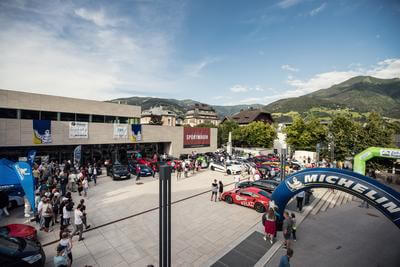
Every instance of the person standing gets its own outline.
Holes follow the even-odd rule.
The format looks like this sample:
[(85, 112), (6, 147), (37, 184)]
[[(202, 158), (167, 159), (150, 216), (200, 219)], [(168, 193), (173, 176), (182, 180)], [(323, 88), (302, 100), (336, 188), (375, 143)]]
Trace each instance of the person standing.
[(42, 212), (42, 216), (44, 219), (44, 231), (47, 232), (49, 231), (50, 223), (52, 219), (53, 215), (53, 209), (49, 198), (45, 198), (43, 206), (41, 210)]
[(72, 234), (72, 238), (76, 233), (79, 233), (79, 239), (78, 241), (84, 240), (83, 236), (82, 238), (83, 230), (83, 222), (82, 217), (83, 219), (83, 214), (81, 210), (81, 205), (78, 205), (76, 209), (75, 210), (74, 216), (75, 216), (74, 220), (75, 228)]
[(276, 233), (276, 218), (274, 210), (271, 208), (269, 208), (267, 212), (263, 216), (263, 222), (265, 233), (264, 239), (266, 242), (268, 237), (269, 239), (270, 243), (273, 244), (274, 237)]
[(221, 201), (221, 197), (223, 192), (224, 192), (224, 187), (222, 181), (219, 181), (219, 189), (218, 187), (219, 191), (219, 201)]
[(213, 196), (214, 198), (215, 203), (217, 199), (218, 185), (217, 180), (213, 180), (215, 181), (212, 183), (211, 192), (212, 190), (211, 201), (213, 200)]
[(305, 192), (304, 190), (300, 192), (296, 195), (297, 205), (297, 207), (300, 213), (301, 212), (302, 212), (303, 205), (304, 195), (305, 197)]
[(85, 230), (86, 229), (90, 228), (90, 225), (87, 225), (87, 221), (86, 206), (84, 204), (85, 200), (83, 199), (81, 199), (80, 202), (81, 210), (83, 214), (82, 219), (83, 225), (85, 226)]
[(296, 218), (294, 213), (291, 213), (292, 225), (292, 232), (293, 240), (296, 241), (297, 241), (296, 234)]
[(236, 175), (234, 177), (235, 188), (238, 188), (240, 180), (240, 176)]
[(1, 211), (7, 216), (9, 216), (10, 215), (7, 209), (9, 205), (9, 197), (7, 192), (2, 190), (0, 190), (0, 211)]
[(284, 219), (282, 228), (284, 239), (285, 239), (284, 244), (284, 248), (290, 248), (290, 240), (292, 232), (293, 227), (293, 223), (289, 214), (286, 210), (284, 213)]
[(87, 177), (85, 177), (82, 184), (84, 193), (84, 197), (87, 197), (87, 193), (89, 188), (89, 183)]
[(305, 192), (305, 200), (304, 205), (308, 205), (310, 203), (310, 199), (312, 195), (312, 191), (313, 193), (312, 189), (306, 189)]
[(137, 178), (136, 176), (136, 181), (137, 183), (140, 179), (141, 175), (141, 169), (139, 164), (137, 164), (136, 167), (136, 174)]
[(97, 184), (97, 173), (98, 175), (97, 169), (97, 165), (96, 162), (93, 166), (93, 170), (92, 173), (93, 171), (92, 178), (94, 182), (95, 187)]
[(60, 178), (61, 194), (63, 197), (66, 193), (66, 191), (68, 183), (68, 173), (64, 172), (63, 173), (59, 175), (61, 176)]
[(289, 249), (288, 247), (286, 255), (284, 255), (280, 258), (279, 267), (290, 267), (290, 259), (293, 255), (293, 251), (290, 247)]

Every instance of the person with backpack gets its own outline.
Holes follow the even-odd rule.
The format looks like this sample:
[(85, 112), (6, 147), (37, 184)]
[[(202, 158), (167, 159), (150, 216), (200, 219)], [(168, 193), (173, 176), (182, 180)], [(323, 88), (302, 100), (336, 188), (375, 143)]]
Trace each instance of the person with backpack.
[(44, 201), (44, 203), (42, 209), (42, 216), (44, 219), (44, 230), (45, 232), (49, 232), (50, 223), (53, 216), (53, 209), (49, 198), (45, 198)]

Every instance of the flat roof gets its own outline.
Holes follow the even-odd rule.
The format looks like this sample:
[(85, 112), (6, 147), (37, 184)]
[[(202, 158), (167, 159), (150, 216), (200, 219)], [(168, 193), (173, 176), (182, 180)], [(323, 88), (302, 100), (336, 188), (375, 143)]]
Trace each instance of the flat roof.
[(74, 98), (32, 93), (10, 90), (0, 89), (0, 108), (20, 109), (57, 112), (74, 113), (117, 116), (134, 117), (141, 118), (141, 107), (132, 105), (112, 103), (100, 101)]

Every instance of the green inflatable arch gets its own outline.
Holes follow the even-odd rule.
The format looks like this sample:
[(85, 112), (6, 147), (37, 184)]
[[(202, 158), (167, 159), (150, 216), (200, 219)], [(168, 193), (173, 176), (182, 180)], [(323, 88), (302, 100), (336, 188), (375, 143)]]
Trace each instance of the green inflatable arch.
[(371, 159), (375, 157), (379, 157), (396, 159), (400, 159), (400, 149), (392, 148), (371, 147), (358, 154), (354, 157), (354, 164), (353, 168), (354, 172), (364, 175), (365, 175), (366, 162)]

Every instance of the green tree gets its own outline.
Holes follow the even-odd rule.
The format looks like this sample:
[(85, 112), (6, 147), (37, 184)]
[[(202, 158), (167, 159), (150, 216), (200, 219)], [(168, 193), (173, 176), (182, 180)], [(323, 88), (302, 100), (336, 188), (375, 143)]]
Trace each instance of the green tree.
[(235, 121), (231, 120), (226, 120), (226, 121), (218, 125), (218, 147), (220, 147), (228, 142), (229, 132), (232, 132), (232, 142), (233, 140), (233, 133), (237, 128), (238, 130), (239, 126)]
[(347, 157), (353, 156), (362, 150), (363, 129), (361, 124), (355, 121), (350, 114), (340, 114), (333, 117), (332, 122), (329, 126), (329, 131), (331, 137), (329, 141), (333, 141), (334, 145), (334, 152), (336, 160), (343, 160)]
[(328, 130), (327, 126), (321, 124), (319, 119), (312, 117), (307, 120), (305, 120), (299, 116), (294, 117), (292, 125), (285, 128), (286, 138), (287, 143), (295, 150), (301, 149), (310, 150), (315, 150), (318, 143), (322, 143), (326, 141)]
[(214, 123), (208, 122), (203, 122), (205, 123), (201, 123), (197, 125), (196, 126), (196, 127), (209, 128), (216, 128), (218, 127), (213, 124)]
[(275, 128), (271, 125), (267, 123), (261, 122), (253, 122), (245, 126), (240, 127), (234, 130), (233, 134), (233, 138), (235, 142), (243, 146), (256, 147), (261, 147), (268, 148), (272, 146), (273, 142), (277, 135)]
[(385, 122), (381, 116), (377, 112), (372, 112), (368, 117), (366, 123), (363, 128), (363, 136), (362, 141), (363, 149), (373, 146), (382, 147), (390, 147), (393, 142), (393, 137), (394, 131), (389, 124)]

